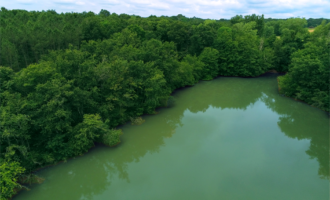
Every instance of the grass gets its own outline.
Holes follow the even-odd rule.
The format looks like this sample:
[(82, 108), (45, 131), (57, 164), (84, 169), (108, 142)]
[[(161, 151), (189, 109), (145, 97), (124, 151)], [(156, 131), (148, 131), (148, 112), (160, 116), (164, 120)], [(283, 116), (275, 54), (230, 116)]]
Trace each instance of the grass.
[(315, 31), (313, 30), (316, 28), (308, 28), (308, 30), (310, 33)]

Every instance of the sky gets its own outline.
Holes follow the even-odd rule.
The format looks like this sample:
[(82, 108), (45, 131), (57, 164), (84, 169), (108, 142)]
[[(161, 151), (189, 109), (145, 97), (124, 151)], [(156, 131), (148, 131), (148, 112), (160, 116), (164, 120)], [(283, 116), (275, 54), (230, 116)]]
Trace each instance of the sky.
[(151, 15), (162, 16), (174, 16), (181, 14), (187, 17), (196, 17), (206, 19), (229, 19), (235, 15), (264, 14), (265, 18), (287, 18), (292, 17), (317, 18), (330, 18), (330, 0), (0, 0), (0, 6), (10, 10), (13, 9), (21, 9), (31, 11), (54, 10), (58, 13), (65, 12), (87, 12), (91, 11), (98, 14), (102, 8), (112, 13), (114, 12), (118, 14), (125, 13), (131, 15), (138, 15), (142, 17), (147, 17)]

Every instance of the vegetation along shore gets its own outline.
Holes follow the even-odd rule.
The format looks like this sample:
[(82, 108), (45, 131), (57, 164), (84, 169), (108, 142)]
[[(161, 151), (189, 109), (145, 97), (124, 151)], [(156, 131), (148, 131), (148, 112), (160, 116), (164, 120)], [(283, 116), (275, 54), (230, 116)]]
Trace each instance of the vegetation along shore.
[(229, 20), (206, 20), (198, 18), (188, 18), (182, 15), (169, 17), (165, 16), (158, 17), (152, 16), (145, 18), (133, 15), (111, 13), (103, 9), (98, 15), (91, 12), (59, 14), (52, 10), (39, 12), (19, 10), (8, 10), (1, 7), (1, 65), (0, 69), (1, 127), (1, 155), (0, 159), (1, 177), (1, 200), (11, 198), (22, 186), (18, 180), (22, 180), (38, 168), (56, 163), (84, 153), (98, 142), (111, 146), (119, 144), (122, 131), (115, 128), (129, 120), (134, 124), (140, 124), (144, 121), (138, 117), (144, 114), (154, 114), (157, 107), (167, 105), (170, 95), (175, 89), (193, 85), (202, 80), (211, 80), (218, 76), (256, 77), (270, 70), (287, 73), (278, 78), (280, 93), (286, 96), (301, 100), (329, 113), (330, 24), (325, 20), (313, 25), (313, 32), (309, 32), (307, 19), (301, 18), (291, 18), (283, 20), (264, 19), (263, 15), (234, 16)]

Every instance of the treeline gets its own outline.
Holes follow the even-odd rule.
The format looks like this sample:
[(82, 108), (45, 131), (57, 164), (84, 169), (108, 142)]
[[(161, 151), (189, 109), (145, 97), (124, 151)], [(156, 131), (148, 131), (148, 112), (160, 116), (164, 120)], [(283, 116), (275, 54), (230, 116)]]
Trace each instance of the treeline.
[(58, 14), (53, 10), (38, 12), (33, 11), (29, 12), (24, 10), (7, 10), (2, 7), (0, 12), (1, 32), (1, 65), (11, 67), (15, 72), (26, 67), (32, 63), (36, 63), (41, 59), (41, 55), (47, 54), (49, 50), (67, 49), (69, 44), (79, 48), (82, 41), (109, 39), (114, 33), (120, 32), (130, 25), (132, 30), (136, 24), (142, 30), (139, 34), (143, 34), (143, 40), (148, 40), (153, 38), (169, 41), (175, 40), (179, 45), (188, 42), (184, 40), (180, 43), (181, 36), (187, 39), (193, 25), (197, 26), (206, 20), (198, 18), (187, 18), (181, 15), (170, 17), (163, 16), (159, 18), (152, 16), (145, 18), (123, 14), (120, 15), (103, 10), (97, 15), (92, 12), (74, 13), (64, 13)]
[[(310, 18), (308, 19), (307, 20), (307, 25), (305, 25), (309, 28), (314, 28), (322, 24), (323, 21), (327, 22), (326, 23), (330, 22), (330, 19), (322, 18)], [(267, 18), (266, 20), (265, 18), (265, 23), (272, 21), (284, 21), (287, 19), (281, 19), (271, 18)]]
[(58, 14), (54, 11), (32, 12), (21, 10), (8, 10), (1, 8), (1, 65), (0, 69), (1, 83), (0, 93), (1, 101), (1, 185), (2, 199), (10, 198), (21, 185), (16, 181), (25, 173), (29, 173), (37, 168), (82, 154), (98, 142), (112, 146), (120, 142), (119, 135), (122, 133), (114, 128), (145, 113), (154, 113), (155, 108), (166, 105), (172, 91), (181, 87), (194, 85), (200, 80), (210, 80), (218, 76), (233, 76), (256, 77), (270, 70), (289, 73), (280, 79), (281, 93), (299, 99), (329, 111), (329, 61), (325, 58), (330, 55), (327, 46), (329, 39), (330, 23), (323, 22), (311, 35), (306, 28), (307, 20), (299, 18), (291, 18), (284, 21), (273, 21), (265, 23), (263, 15), (234, 16), (230, 21), (220, 20), (204, 20), (197, 18), (187, 18), (181, 15), (170, 17), (160, 17), (152, 16), (145, 18), (123, 14), (119, 15), (103, 10), (97, 15), (91, 12)]
[[(184, 45), (192, 44), (199, 45), (195, 40), (199, 37), (200, 43), (205, 43), (198, 49), (203, 49), (205, 45), (210, 46), (215, 37), (215, 33), (220, 26), (229, 26), (243, 20), (246, 22), (255, 21), (258, 30), (260, 35), (263, 30), (259, 30), (265, 22), (274, 28), (274, 32), (276, 36), (281, 36), (280, 25), (287, 20), (270, 19), (272, 18), (258, 20), (256, 15), (244, 16), (238, 15), (229, 20), (222, 19), (218, 20), (206, 20), (198, 18), (188, 18), (180, 14), (176, 16), (169, 17), (165, 16), (160, 17), (152, 16), (145, 18), (133, 15), (121, 14), (111, 13), (105, 10), (101, 10), (97, 15), (92, 12), (74, 13), (64, 13), (58, 14), (52, 10), (39, 12), (33, 11), (29, 12), (24, 10), (8, 10), (2, 7), (0, 12), (1, 36), (1, 52), (0, 65), (11, 67), (14, 71), (18, 71), (32, 63), (37, 63), (43, 54), (47, 54), (49, 50), (67, 49), (69, 44), (79, 48), (82, 41), (108, 39), (115, 33), (121, 32), (125, 28), (131, 25), (137, 25), (143, 29), (144, 39), (149, 39), (154, 38), (163, 41), (174, 41), (180, 49)], [(308, 26), (305, 22), (304, 27), (320, 25), (322, 21), (322, 19), (308, 19)], [(197, 26), (204, 23), (204, 21), (214, 22), (212, 26)], [(195, 49), (189, 49), (189, 54), (200, 53), (200, 50), (196, 52)]]
[(316, 19), (312, 18), (308, 18), (310, 19), (307, 19), (307, 24), (308, 22), (307, 26), (313, 28), (317, 27), (319, 25), (324, 21), (327, 23), (329, 23), (330, 21), (330, 19), (320, 18)]

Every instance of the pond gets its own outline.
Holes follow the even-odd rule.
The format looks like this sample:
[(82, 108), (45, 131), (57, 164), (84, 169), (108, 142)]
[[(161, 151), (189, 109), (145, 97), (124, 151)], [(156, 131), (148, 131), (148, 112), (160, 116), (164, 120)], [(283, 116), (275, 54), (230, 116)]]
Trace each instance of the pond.
[(159, 114), (142, 116), (146, 121), (141, 125), (135, 126), (128, 123), (120, 127), (124, 133), (121, 137), (122, 142), (119, 146), (111, 148), (98, 145), (86, 154), (40, 171), (36, 174), (46, 179), (43, 184), (30, 186), (31, 190), (20, 192), (13, 200), (82, 200), (86, 199), (97, 200), (113, 199), (120, 200), (199, 200), (203, 199), (216, 200), (220, 199), (229, 200), (329, 200), (329, 116), (326, 112), (278, 94), (276, 74), (267, 74), (257, 78), (220, 77), (211, 81), (203, 81), (192, 87), (184, 88), (173, 92), (173, 99), (167, 108), (158, 109)]

